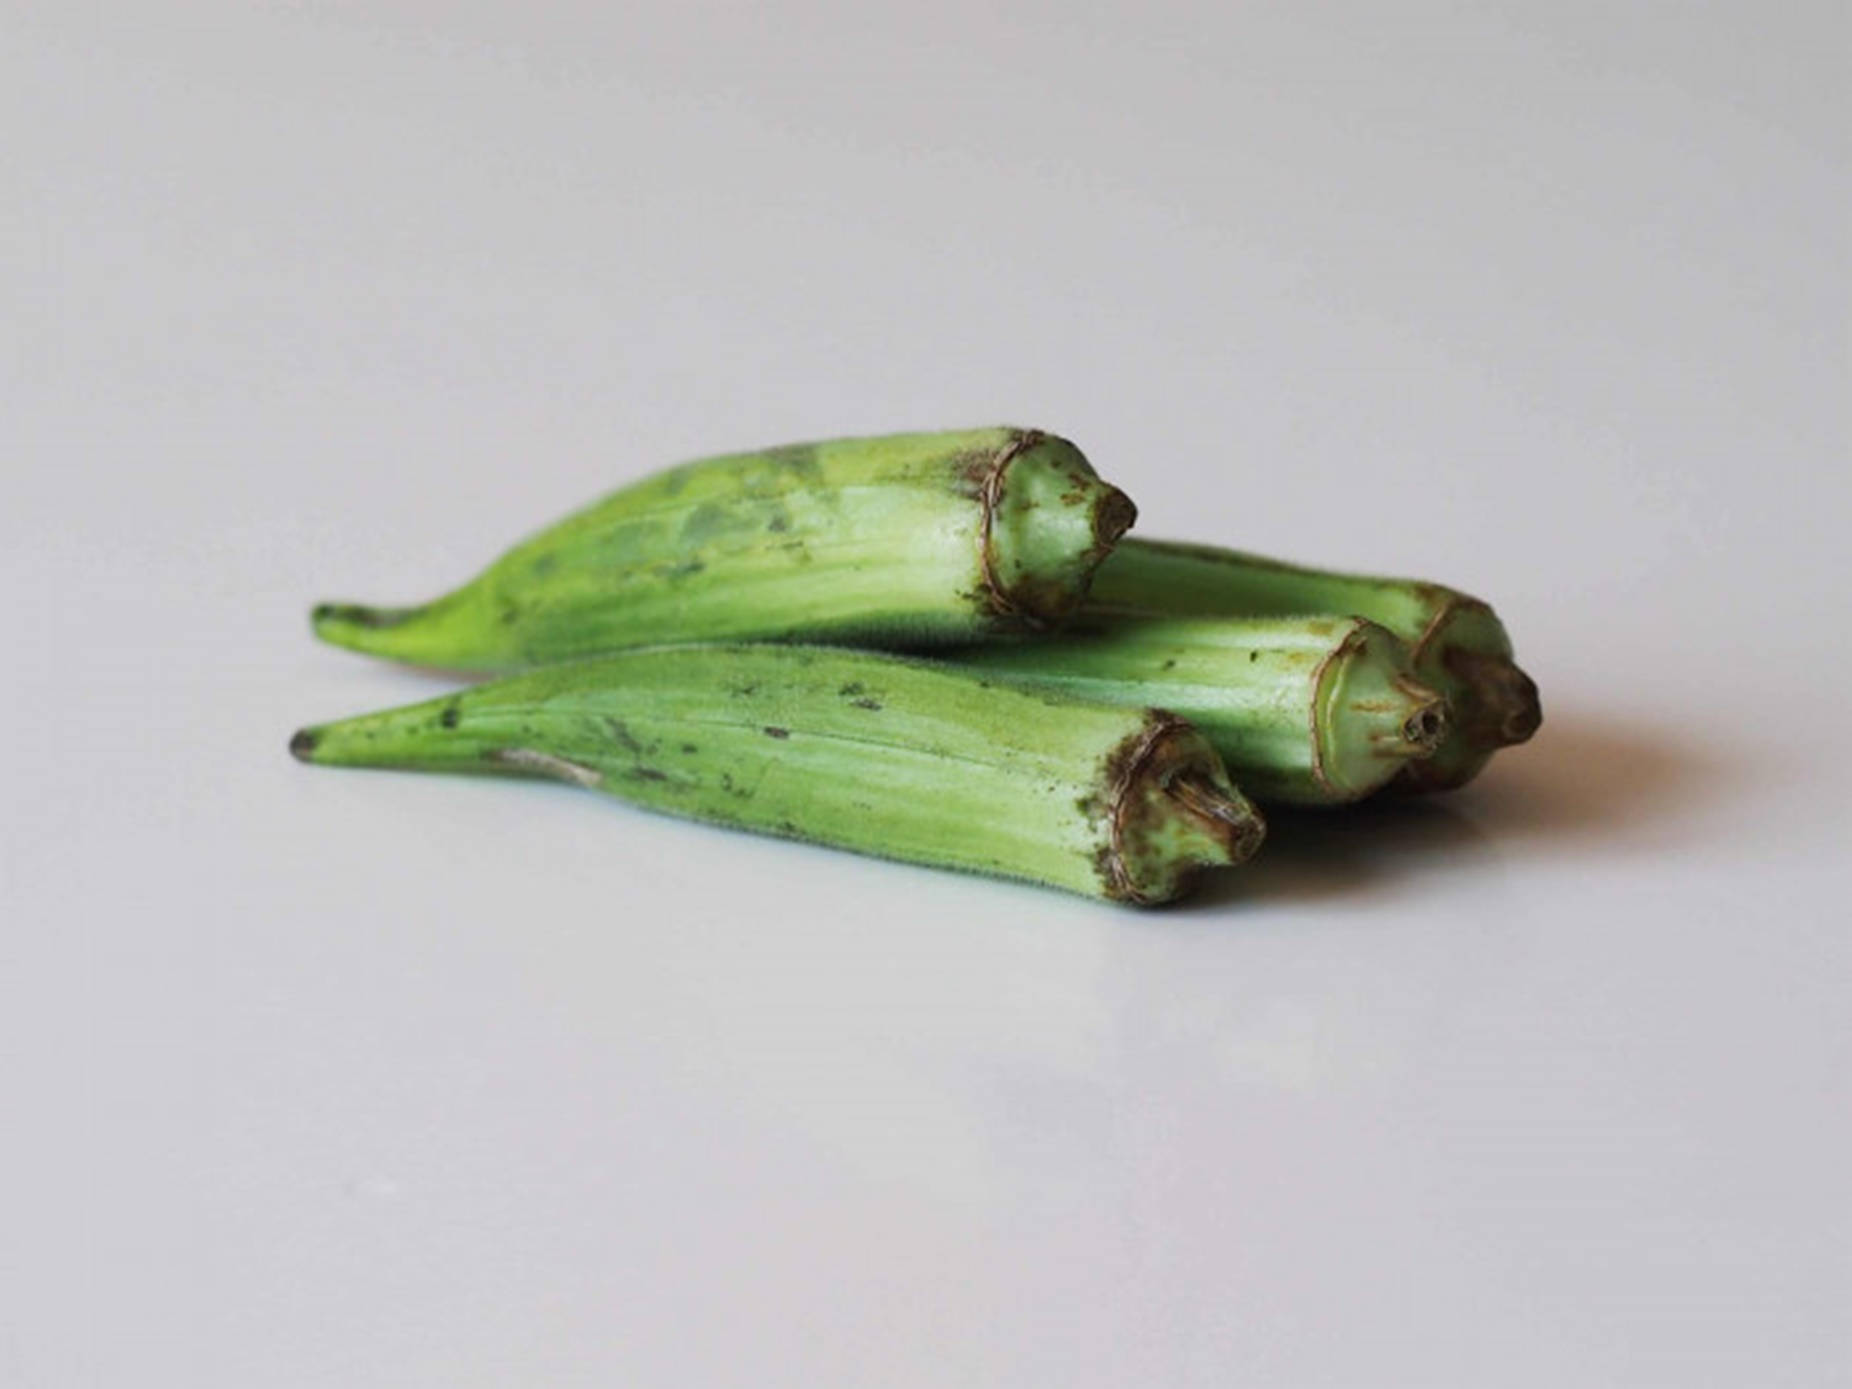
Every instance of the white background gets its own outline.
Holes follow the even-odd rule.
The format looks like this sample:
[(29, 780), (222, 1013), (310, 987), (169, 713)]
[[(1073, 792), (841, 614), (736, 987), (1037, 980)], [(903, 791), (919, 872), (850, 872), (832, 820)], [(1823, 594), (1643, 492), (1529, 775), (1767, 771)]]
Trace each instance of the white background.
[[(1839, 4), (798, 5), (400, 3), (0, 5), (0, 719), (0, 1384), (33, 1386), (978, 1385), (1826, 1385), (1852, 1376), (1852, 950), (1848, 946), (1848, 22)], [(433, 694), (438, 683), (312, 644), (305, 612), (318, 597), (414, 601), (462, 579), (517, 535), (668, 461), (790, 439), (1007, 421), (1063, 431), (1140, 501), (1142, 530), (1450, 581), (1496, 601), (1545, 693), (1545, 729), (1459, 797), (1281, 824), (1263, 858), (1182, 910), (1148, 914), (661, 820), (564, 787), (308, 770), (283, 752), (296, 724)]]

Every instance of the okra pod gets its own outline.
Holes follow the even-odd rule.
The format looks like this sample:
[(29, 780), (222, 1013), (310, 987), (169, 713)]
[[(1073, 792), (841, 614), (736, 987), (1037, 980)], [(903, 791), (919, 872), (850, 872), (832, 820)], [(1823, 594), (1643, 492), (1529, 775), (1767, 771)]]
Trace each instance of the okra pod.
[(1055, 692), (1017, 687), (939, 663), (830, 647), (766, 644), (658, 646), (535, 671), (415, 705), (304, 729), (290, 743), (295, 756), (313, 763), (551, 777), (600, 790), (655, 810), (912, 862), (1027, 879), (1110, 900), (1155, 904), (1181, 895), (1200, 868), (1241, 862), (1258, 846), (1265, 827), (1203, 736), (1174, 714), (1089, 703)]
[(1405, 763), (1395, 784), (1413, 790), (1448, 790), (1470, 782), (1497, 749), (1527, 741), (1542, 722), (1537, 686), (1514, 662), (1511, 640), (1493, 610), (1482, 601), (1441, 585), (1419, 581), (1326, 572), (1214, 547), (1151, 541), (1126, 541), (1100, 568), (1092, 587), (1092, 603), (1101, 610), (1176, 615), (1295, 615), (1317, 613), (1356, 615), (1378, 623), (1410, 645), (1410, 669), (1418, 681), (1445, 696), (1449, 709), (1449, 731), (1430, 757)]
[(949, 658), (987, 674), (1036, 683), (1088, 700), (1132, 706), (1155, 704), (1188, 719), (1211, 743), (1242, 790), (1263, 803), (1330, 805), (1353, 801), (1381, 787), (1405, 767), (1432, 754), (1447, 733), (1446, 700), (1409, 674), (1407, 646), (1380, 625), (1356, 617), (1155, 618), (1101, 614), (1081, 616), (1055, 636), (961, 648)]
[(512, 670), (653, 643), (738, 639), (942, 643), (1056, 623), (1080, 604), (1095, 567), (1136, 516), (1128, 497), (1102, 481), (1071, 442), (1033, 430), (995, 429), (834, 440), (701, 460), (663, 471), (616, 492), (517, 545), (468, 584), (422, 607), (393, 609), (329, 602), (314, 610), (314, 631), (331, 643), (380, 656), (456, 670)]

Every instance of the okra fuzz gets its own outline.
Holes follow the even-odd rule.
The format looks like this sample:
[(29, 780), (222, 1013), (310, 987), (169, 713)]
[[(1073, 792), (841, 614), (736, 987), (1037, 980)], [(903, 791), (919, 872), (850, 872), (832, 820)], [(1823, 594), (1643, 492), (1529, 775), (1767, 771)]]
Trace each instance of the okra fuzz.
[(1118, 707), (1012, 685), (940, 663), (827, 647), (724, 644), (646, 648), (528, 673), (415, 705), (303, 729), (290, 744), (297, 757), (313, 763), (554, 778), (673, 814), (914, 862), (1026, 879), (1109, 900), (1157, 904), (1182, 894), (1202, 869), (1243, 861), (1260, 844), (1264, 822), (1229, 779), (1212, 746), (1187, 721), (1150, 709)]
[(1078, 697), (1131, 706), (1155, 704), (1190, 720), (1216, 748), (1237, 783), (1260, 802), (1328, 806), (1353, 801), (1380, 788), (1411, 763), (1430, 756), (1447, 735), (1446, 701), (1411, 675), (1406, 646), (1383, 627), (1359, 618), (1153, 618), (1093, 613), (1055, 635), (960, 649), (950, 658), (988, 674), (1048, 686)]
[(1081, 603), (1095, 568), (1136, 516), (1129, 498), (1102, 481), (1071, 442), (1033, 430), (993, 429), (825, 441), (707, 459), (669, 469), (620, 490), (521, 543), (463, 587), (422, 606), (404, 609), (326, 602), (313, 615), (317, 635), (339, 646), (412, 663), (461, 670), (510, 671), (652, 643), (747, 639), (943, 643), (1052, 625)]

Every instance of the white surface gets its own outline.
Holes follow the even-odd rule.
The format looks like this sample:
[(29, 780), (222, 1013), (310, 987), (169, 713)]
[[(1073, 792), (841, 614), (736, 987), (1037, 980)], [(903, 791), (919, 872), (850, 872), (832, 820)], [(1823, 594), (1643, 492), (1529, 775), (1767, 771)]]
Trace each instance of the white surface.
[[(0, 580), (8, 597), (0, 819), (0, 1383), (33, 1386), (898, 1385), (1827, 1385), (1852, 1375), (1847, 706), (1847, 25), (1840, 5), (1216, 6), (983, 16), (984, 6), (122, 5), (8, 6), (0, 34)], [(625, 479), (679, 458), (791, 438), (1010, 420), (1065, 431), (1142, 504), (1142, 529), (1451, 580), (1497, 601), (1546, 695), (1546, 728), (1459, 798), (1280, 827), (1264, 858), (1187, 910), (1149, 915), (658, 820), (565, 788), (305, 770), (283, 753), (297, 723), (426, 695), (438, 686), (311, 643), (305, 610), (321, 596), (415, 600), (464, 577), (514, 536)]]

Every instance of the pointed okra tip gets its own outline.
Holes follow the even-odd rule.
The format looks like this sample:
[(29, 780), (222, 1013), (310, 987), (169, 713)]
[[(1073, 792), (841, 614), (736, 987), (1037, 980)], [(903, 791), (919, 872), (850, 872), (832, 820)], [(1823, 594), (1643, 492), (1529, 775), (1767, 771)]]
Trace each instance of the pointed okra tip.
[(1018, 431), (981, 476), (983, 586), (992, 610), (1000, 617), (1033, 627), (1051, 624), (1067, 616), (1085, 599), (1096, 569), (1136, 519), (1136, 507), (1125, 493), (1100, 479), (1080, 451), (1067, 440), (1033, 431)]
[(317, 728), (305, 727), (297, 730), (291, 737), (288, 746), (291, 756), (297, 760), (305, 763), (314, 762), (314, 755), (322, 736)]
[(311, 627), (316, 637), (333, 645), (364, 651), (372, 650), (379, 642), (379, 635), (405, 623), (415, 614), (415, 609), (381, 607), (345, 602), (322, 602), (315, 605), (310, 613)]
[(1150, 710), (1142, 729), (1117, 747), (1106, 762), (1108, 842), (1100, 857), (1099, 868), (1106, 897), (1141, 905), (1165, 903), (1185, 894), (1206, 868), (1242, 864), (1258, 850), (1266, 834), (1261, 814), (1231, 782), (1218, 755), (1194, 727), (1175, 715)]

